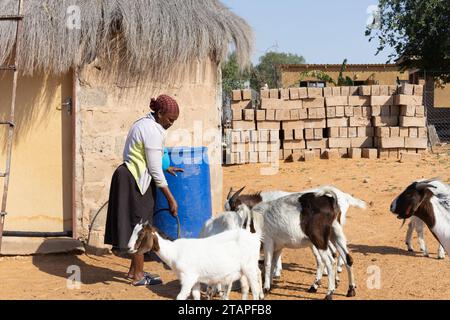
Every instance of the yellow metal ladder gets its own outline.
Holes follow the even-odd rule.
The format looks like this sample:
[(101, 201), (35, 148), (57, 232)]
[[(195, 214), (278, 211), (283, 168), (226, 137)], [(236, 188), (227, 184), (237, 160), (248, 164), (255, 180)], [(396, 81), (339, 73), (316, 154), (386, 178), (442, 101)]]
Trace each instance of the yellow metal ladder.
[(6, 71), (13, 72), (13, 81), (9, 119), (0, 119), (0, 125), (8, 125), (8, 130), (6, 154), (6, 165), (4, 173), (0, 169), (0, 178), (4, 179), (4, 184), (0, 210), (0, 249), (1, 251), (2, 240), (5, 218), (7, 214), (6, 210), (7, 206), (7, 201), (10, 173), (11, 175), (11, 163), (13, 139), (14, 138), (16, 98), (17, 92), (18, 72), (18, 62), (20, 43), (23, 31), (23, 0), (18, 0), (18, 15), (0, 15), (0, 22), (9, 21), (12, 23), (16, 23), (16, 39), (14, 48), (12, 55), (13, 60), (10, 65), (0, 66), (0, 71), (2, 72)]

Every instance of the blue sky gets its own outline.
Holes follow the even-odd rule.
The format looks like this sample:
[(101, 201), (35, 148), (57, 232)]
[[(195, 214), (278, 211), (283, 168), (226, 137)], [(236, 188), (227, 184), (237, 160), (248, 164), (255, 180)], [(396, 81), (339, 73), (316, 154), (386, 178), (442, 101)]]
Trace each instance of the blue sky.
[(349, 63), (385, 63), (393, 49), (387, 49), (376, 56), (377, 41), (368, 42), (369, 38), (364, 35), (366, 24), (370, 16), (367, 12), (369, 7), (378, 5), (378, 0), (312, 0), (220, 0), (229, 8), (248, 22), (254, 30), (256, 45), (253, 62), (257, 62), (259, 57), (267, 50), (300, 54), (304, 56), (307, 63), (342, 63), (343, 59), (347, 58)]

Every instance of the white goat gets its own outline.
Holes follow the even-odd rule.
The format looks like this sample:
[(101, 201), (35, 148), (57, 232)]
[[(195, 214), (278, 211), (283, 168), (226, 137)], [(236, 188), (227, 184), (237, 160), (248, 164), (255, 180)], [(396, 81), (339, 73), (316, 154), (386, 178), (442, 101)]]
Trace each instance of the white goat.
[[(408, 248), (408, 251), (413, 252), (414, 250), (412, 245), (412, 241), (413, 231), (415, 230), (418, 236), (418, 240), (420, 248), (424, 255), (424, 256), (429, 257), (429, 253), (427, 247), (424, 237), (424, 229), (425, 223), (416, 216), (412, 216), (409, 224), (408, 225), (408, 229), (406, 235), (406, 244)], [(438, 259), (445, 259), (445, 251), (441, 244), (439, 245), (438, 254)]]
[(153, 250), (176, 274), (181, 283), (182, 288), (177, 297), (178, 300), (185, 300), (192, 294), (195, 300), (200, 300), (200, 283), (211, 284), (219, 283), (225, 285), (245, 277), (250, 285), (254, 300), (258, 300), (262, 295), (262, 291), (260, 278), (261, 274), (258, 264), (261, 237), (244, 229), (232, 230), (210, 237), (202, 239), (180, 239), (173, 241), (167, 240), (160, 236), (156, 229), (147, 224), (137, 224), (128, 244), (129, 253), (144, 253)]
[(447, 254), (450, 254), (450, 187), (437, 179), (431, 179), (429, 180), (421, 180), (414, 182), (405, 189), (392, 203), (390, 208), (391, 212), (397, 215), (399, 219), (407, 219), (416, 216), (424, 222), (443, 247)]

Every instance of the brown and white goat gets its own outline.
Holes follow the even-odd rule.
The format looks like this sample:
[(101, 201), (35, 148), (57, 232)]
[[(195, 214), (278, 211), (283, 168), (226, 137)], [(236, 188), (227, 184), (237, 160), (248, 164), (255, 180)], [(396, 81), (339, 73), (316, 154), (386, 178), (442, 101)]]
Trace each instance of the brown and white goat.
[(422, 180), (416, 181), (409, 185), (391, 204), (390, 211), (397, 215), (398, 219), (405, 220), (414, 216), (422, 220), (428, 227), (434, 236), (449, 255), (450, 251), (450, 187), (435, 178), (428, 180)]

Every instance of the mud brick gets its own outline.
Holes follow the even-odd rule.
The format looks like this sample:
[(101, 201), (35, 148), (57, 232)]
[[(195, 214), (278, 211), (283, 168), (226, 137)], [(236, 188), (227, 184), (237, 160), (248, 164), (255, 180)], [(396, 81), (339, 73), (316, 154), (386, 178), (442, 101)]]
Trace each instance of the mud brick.
[(397, 118), (400, 114), (400, 106), (390, 106), (390, 116), (397, 116)]
[(280, 137), (280, 131), (278, 130), (269, 130), (270, 134), (269, 132), (269, 141), (272, 142), (278, 142), (280, 138), (279, 135)]
[(266, 119), (267, 120), (274, 121), (275, 119), (275, 109), (267, 109), (266, 111), (265, 109)]
[(300, 161), (300, 160), (303, 156), (303, 151), (301, 150), (293, 150), (292, 153), (292, 157), (293, 161)]
[(241, 131), (233, 131), (235, 130), (231, 131), (231, 142), (234, 143), (241, 143), (242, 139), (241, 138)]
[(349, 96), (333, 96), (333, 97), (329, 97), (325, 98), (326, 105), (327, 107), (332, 106), (344, 106), (348, 105)]
[(241, 136), (242, 142), (246, 143), (250, 142), (250, 131), (253, 130), (253, 129), (249, 130), (245, 130), (241, 132)]
[(427, 132), (427, 128), (425, 127), (423, 128), (418, 128), (418, 137), (421, 138), (426, 138), (428, 137)]
[(347, 157), (348, 155), (348, 150), (350, 149), (346, 148), (338, 148), (337, 151), (338, 149), (338, 153), (340, 157)]
[(407, 128), (400, 128), (399, 136), (402, 137), (408, 137), (409, 135), (409, 129)]
[(305, 140), (314, 140), (314, 129), (306, 129), (305, 128), (304, 133)]
[(244, 152), (246, 148), (246, 144), (244, 143), (232, 143), (231, 146), (231, 152)]
[(350, 94), (350, 87), (346, 86), (342, 86), (341, 89), (341, 96), (349, 96)]
[(353, 108), (353, 116), (358, 117), (362, 116), (362, 108), (361, 106), (357, 106)]
[(340, 127), (339, 130), (339, 138), (348, 138), (348, 127)]
[(260, 138), (260, 134), (259, 131), (255, 130), (251, 130), (250, 132), (249, 130), (250, 138), (250, 142), (256, 142), (260, 141), (259, 138)]
[(259, 142), (258, 145), (258, 149), (257, 151), (261, 152), (265, 152), (269, 151), (268, 148), (268, 143), (266, 142)]
[(278, 142), (269, 142), (268, 144), (268, 148), (269, 152), (278, 152), (280, 149), (280, 141), (276, 141)]
[(269, 98), (272, 99), (280, 99), (280, 96), (279, 89), (270, 89), (269, 92)]
[(267, 163), (269, 162), (268, 157), (268, 152), (260, 152), (262, 151), (258, 152), (258, 155), (259, 163)]
[(400, 137), (400, 128), (398, 127), (390, 127), (390, 137)]
[(279, 105), (279, 108), (282, 109), (286, 109), (290, 110), (295, 109), (301, 109), (303, 106), (302, 100), (282, 100)]
[(397, 105), (405, 105), (407, 106), (412, 105), (416, 106), (421, 105), (423, 105), (423, 98), (424, 97), (420, 96), (400, 95), (402, 94), (398, 95), (396, 95), (394, 101), (396, 106)]
[(268, 154), (268, 162), (271, 163), (275, 163), (279, 160), (280, 160), (279, 158), (283, 156), (281, 155), (280, 154), (280, 150), (279, 150), (275, 152), (270, 152), (266, 153)]
[(362, 112), (362, 116), (365, 117), (370, 117), (372, 112), (371, 110), (372, 110), (370, 106), (362, 106), (361, 108)]
[(303, 140), (285, 140), (283, 143), (283, 148), (288, 149), (305, 149), (305, 141)]
[[(280, 150), (279, 153), (279, 160), (284, 160), (287, 158), (287, 154), (285, 158), (285, 150)], [(291, 151), (289, 155), (292, 154), (292, 151)]]
[(305, 150), (304, 153), (304, 160), (305, 162), (312, 161), (316, 159), (316, 155), (315, 151), (311, 150)]
[(350, 148), (349, 151), (349, 158), (356, 159), (361, 159), (362, 155), (362, 149), (360, 148)]
[(281, 103), (282, 100), (278, 99), (270, 99), (262, 98), (261, 101), (261, 109), (266, 109), (271, 110), (276, 109), (280, 109)]
[(349, 96), (348, 99), (348, 105), (353, 106), (370, 106), (371, 104), (371, 97), (369, 96)]
[(255, 110), (253, 109), (244, 109), (243, 112), (243, 119), (246, 121), (253, 121), (255, 117)]
[(323, 96), (325, 97), (329, 97), (333, 96), (333, 94), (332, 87), (324, 87), (323, 90)]
[(401, 163), (410, 162), (417, 162), (421, 160), (422, 159), (422, 155), (420, 154), (414, 153), (400, 152), (400, 161)]
[(294, 110), (290, 110), (290, 120), (297, 120), (301, 119), (299, 117), (299, 109), (292, 109)]
[(280, 121), (292, 120), (291, 119), (290, 114), (290, 110), (286, 109), (280, 109), (275, 111), (275, 120)]
[(293, 130), (294, 134), (294, 139), (297, 140), (304, 140), (304, 130), (302, 129), (295, 129)]
[(299, 94), (299, 89), (297, 88), (289, 88), (289, 96), (290, 100), (296, 100), (300, 99)]
[(258, 152), (249, 152), (249, 163), (258, 163)]
[(300, 129), (304, 129), (304, 121), (298, 120), (296, 121), (283, 121), (281, 125), (283, 130), (291, 130)]
[(331, 138), (339, 138), (340, 134), (340, 128), (338, 127), (333, 127), (331, 128), (327, 128), (328, 132), (328, 136)]
[(389, 96), (387, 95), (385, 96), (371, 96), (371, 105), (381, 105), (379, 106), (387, 105), (389, 106), (394, 104), (394, 100), (393, 96)]
[(350, 117), (349, 120), (349, 126), (352, 127), (358, 127), (371, 126), (371, 119), (370, 117), (366, 117), (363, 116), (359, 117)]
[(354, 108), (351, 106), (346, 106), (344, 109), (344, 115), (347, 117), (352, 117), (354, 114)]
[(242, 94), (241, 90), (232, 90), (232, 100), (235, 101), (241, 101), (242, 99)]
[(329, 119), (327, 120), (328, 126), (328, 127), (332, 128), (333, 127), (348, 127), (349, 122), (348, 118), (344, 117), (343, 118), (339, 118)]
[(231, 107), (232, 111), (240, 111), (244, 109), (252, 109), (252, 102), (250, 101), (234, 101), (231, 103)]
[(341, 96), (341, 87), (332, 87), (332, 96)]
[(418, 138), (418, 128), (409, 128), (409, 132), (408, 137), (414, 138)]
[(390, 149), (388, 150), (389, 154), (389, 158), (392, 159), (398, 159), (399, 157), (399, 150), (397, 149)]
[(408, 95), (413, 95), (414, 91), (414, 85), (405, 83), (400, 86), (398, 91), (400, 95), (401, 94)]
[(270, 134), (269, 130), (266, 130), (262, 129), (264, 130), (259, 130), (257, 131), (259, 136), (258, 138), (259, 140), (257, 141), (264, 142), (268, 142), (270, 139)]
[(256, 119), (257, 121), (261, 121), (266, 120), (266, 111), (269, 111), (267, 110), (255, 110), (256, 114)]
[(428, 147), (428, 142), (427, 138), (412, 138), (408, 137), (406, 138), (405, 139), (405, 147), (408, 148), (427, 149)]
[(298, 88), (299, 92), (299, 97), (300, 99), (304, 99), (308, 98), (308, 94), (307, 89), (306, 87), (301, 87), (303, 88)]
[(323, 139), (323, 129), (313, 129), (314, 131), (314, 139), (317, 140)]
[(369, 148), (373, 147), (373, 138), (371, 137), (359, 137), (355, 138), (351, 138), (350, 140), (351, 148)]
[(386, 138), (390, 137), (390, 127), (377, 127), (376, 130), (376, 137)]
[(306, 120), (302, 121), (304, 128), (326, 128), (326, 120), (324, 119), (320, 119), (322, 120)]
[(398, 94), (398, 86), (396, 85), (389, 85), (388, 87), (389, 93), (388, 91), (388, 95), (394, 95)]
[(330, 160), (335, 159), (339, 159), (341, 157), (339, 153), (338, 149), (325, 149), (323, 154), (324, 158)]
[(318, 109), (316, 108), (311, 108), (309, 109), (308, 110), (308, 119), (318, 119), (317, 112)]
[(362, 151), (362, 158), (373, 159), (377, 159), (378, 157), (378, 151), (377, 149), (369, 148), (363, 148)]
[(242, 100), (246, 101), (251, 100), (252, 100), (252, 91), (249, 89), (246, 89), (242, 90)]
[(244, 151), (240, 152), (239, 153), (239, 164), (244, 164), (248, 163), (249, 159), (249, 155), (248, 152)]
[(235, 153), (232, 152), (228, 153), (227, 152), (226, 163), (227, 164), (231, 165), (235, 164), (238, 164), (239, 162), (239, 153)]
[(389, 91), (389, 86), (387, 85), (380, 85), (380, 96), (390, 96)]
[(350, 148), (351, 146), (351, 139), (347, 138), (329, 138), (328, 141), (328, 147), (331, 148)]
[(424, 117), (425, 115), (425, 107), (423, 106), (416, 106), (416, 110), (415, 112), (417, 117)]
[(308, 98), (324, 97), (323, 96), (323, 92), (322, 88), (320, 88), (308, 87), (307, 90)]
[(327, 147), (328, 139), (324, 139), (320, 140), (308, 140), (306, 141), (306, 145), (307, 149), (326, 149)]
[(372, 109), (371, 115), (374, 116), (381, 116), (381, 106), (372, 106), (371, 111)]
[(253, 121), (233, 121), (232, 123), (233, 129), (250, 130), (255, 130), (255, 122)]
[(356, 138), (358, 136), (357, 131), (357, 127), (349, 127), (348, 130), (348, 137), (351, 138)]
[(350, 93), (349, 91), (349, 96), (355, 96), (359, 95), (359, 87), (355, 86), (351, 86), (350, 88), (349, 86)]
[(324, 108), (325, 106), (325, 98), (321, 97), (323, 98), (311, 98), (303, 99), (303, 107), (306, 108)]
[(381, 112), (381, 116), (389, 117), (390, 115), (390, 107), (388, 106), (380, 106)]
[(371, 95), (374, 96), (380, 96), (380, 85), (371, 85)]
[(389, 158), (389, 149), (378, 149), (378, 158), (382, 159), (384, 160)]
[(381, 138), (380, 140), (380, 144), (381, 148), (385, 149), (394, 148), (404, 148), (405, 146), (405, 140), (406, 138), (397, 137), (394, 137), (390, 138)]
[(326, 108), (327, 118), (332, 118), (336, 117), (336, 107), (328, 107)]
[(289, 89), (282, 89), (284, 88), (278, 90), (280, 90), (280, 98), (283, 100), (288, 100), (290, 99), (289, 94)]
[(234, 121), (239, 120), (243, 120), (243, 110), (232, 110), (232, 120)]
[(299, 115), (299, 119), (302, 120), (306, 120), (308, 117), (308, 109), (304, 108), (298, 110)]
[(414, 95), (420, 96), (424, 96), (423, 95), (424, 88), (423, 85), (414, 85)]
[(279, 130), (280, 128), (280, 122), (278, 121), (269, 121), (265, 120), (267, 121), (262, 121), (258, 122), (258, 129), (270, 129), (268, 130), (274, 129)]
[(425, 127), (426, 125), (426, 118), (424, 117), (420, 118), (416, 117), (400, 117), (400, 126), (403, 127)]
[(294, 140), (294, 130), (282, 130), (283, 132), (283, 139), (286, 140)]
[(400, 106), (400, 115), (403, 116), (414, 117), (416, 113), (416, 106)]
[(320, 119), (325, 119), (326, 117), (326, 109), (324, 108), (319, 108), (315, 109), (317, 110), (317, 118)]
[(357, 137), (373, 137), (374, 135), (374, 128), (372, 127), (357, 127)]
[(379, 117), (372, 117), (372, 124), (374, 127), (393, 126), (398, 126), (399, 122), (399, 118), (397, 117), (386, 116), (383, 116)]
[(261, 89), (260, 92), (260, 98), (263, 99), (269, 99), (269, 95), (270, 91), (269, 90)]
[(260, 151), (258, 149), (258, 142), (251, 142), (246, 145), (247, 149), (246, 150), (250, 152), (256, 152)]
[(345, 115), (345, 107), (343, 106), (337, 106), (335, 107), (336, 109), (336, 117), (344, 117)]

